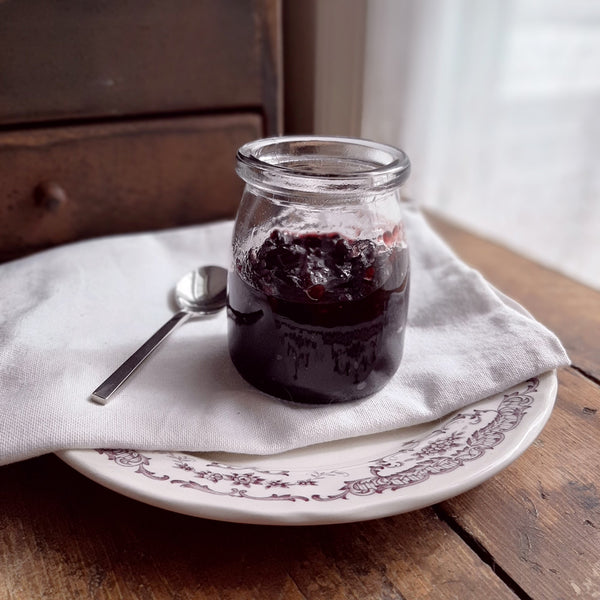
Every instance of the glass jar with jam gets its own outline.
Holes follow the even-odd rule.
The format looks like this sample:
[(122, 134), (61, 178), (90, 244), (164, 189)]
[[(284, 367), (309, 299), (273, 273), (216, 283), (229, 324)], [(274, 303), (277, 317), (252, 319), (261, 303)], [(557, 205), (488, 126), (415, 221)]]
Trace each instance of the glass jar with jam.
[(339, 137), (290, 136), (256, 140), (241, 147), (237, 154), (237, 173), (246, 183), (237, 215), (233, 236), (233, 262), (228, 281), (228, 341), (231, 358), (238, 372), (256, 388), (279, 398), (302, 403), (333, 403), (350, 401), (369, 396), (384, 387), (401, 365), (409, 295), (409, 253), (402, 222), (400, 189), (410, 173), (410, 161), (401, 149), (365, 140)]

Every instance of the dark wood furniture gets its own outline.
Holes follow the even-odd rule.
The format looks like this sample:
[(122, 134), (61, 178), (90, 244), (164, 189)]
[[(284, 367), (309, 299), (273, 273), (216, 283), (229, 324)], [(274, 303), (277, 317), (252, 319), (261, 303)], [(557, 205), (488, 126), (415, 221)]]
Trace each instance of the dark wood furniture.
[(179, 0), (175, 3), (108, 0), (100, 2), (47, 2), (43, 0), (7, 0), (0, 3), (0, 261), (57, 244), (100, 235), (170, 227), (234, 215), (243, 185), (234, 172), (236, 149), (245, 141), (282, 132), (280, 9), (278, 0), (235, 0), (227, 3), (210, 0)]
[(465, 260), (480, 270), (491, 282), (524, 305), (563, 339), (574, 365), (560, 371), (557, 405), (546, 427), (532, 446), (508, 468), (473, 490), (435, 506), (406, 514), (367, 522), (333, 526), (273, 527), (222, 523), (179, 515), (130, 500), (95, 484), (50, 455), (0, 468), (0, 598), (10, 600), (38, 598), (157, 599), (338, 599), (543, 600), (598, 598), (600, 534), (600, 357), (598, 350), (600, 293), (436, 218), (433, 224)]

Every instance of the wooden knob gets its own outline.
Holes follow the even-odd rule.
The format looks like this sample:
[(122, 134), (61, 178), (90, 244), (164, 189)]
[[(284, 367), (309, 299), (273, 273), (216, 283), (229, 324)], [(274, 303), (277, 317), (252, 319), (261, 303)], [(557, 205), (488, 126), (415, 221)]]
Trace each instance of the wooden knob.
[(56, 211), (67, 203), (68, 199), (66, 192), (58, 183), (51, 181), (45, 181), (38, 184), (34, 190), (34, 197), (37, 204), (52, 212)]

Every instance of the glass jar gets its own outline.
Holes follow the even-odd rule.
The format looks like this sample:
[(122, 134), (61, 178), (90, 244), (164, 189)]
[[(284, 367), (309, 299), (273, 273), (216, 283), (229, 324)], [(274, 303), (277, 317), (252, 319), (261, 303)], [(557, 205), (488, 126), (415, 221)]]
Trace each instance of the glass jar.
[(396, 148), (360, 139), (305, 136), (268, 138), (245, 144), (237, 153), (237, 174), (246, 182), (233, 233), (233, 262), (228, 281), (228, 341), (231, 358), (239, 373), (257, 389), (287, 400), (306, 403), (331, 403), (349, 401), (369, 396), (383, 387), (398, 369), (403, 351), (409, 292), (409, 256), (401, 216), (400, 187), (409, 175), (410, 163), (405, 153)]

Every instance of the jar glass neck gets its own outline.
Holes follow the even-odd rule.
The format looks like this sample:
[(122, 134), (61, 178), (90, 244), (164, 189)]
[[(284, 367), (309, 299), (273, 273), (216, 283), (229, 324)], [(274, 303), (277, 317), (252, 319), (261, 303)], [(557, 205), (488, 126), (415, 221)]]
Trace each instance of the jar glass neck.
[(268, 138), (248, 143), (240, 148), (237, 155), (237, 173), (245, 181), (262, 189), (283, 193), (295, 191), (310, 194), (345, 194), (384, 191), (400, 187), (408, 177), (411, 163), (405, 153), (397, 148), (365, 140), (350, 138), (314, 136), (285, 136), (276, 138)]

